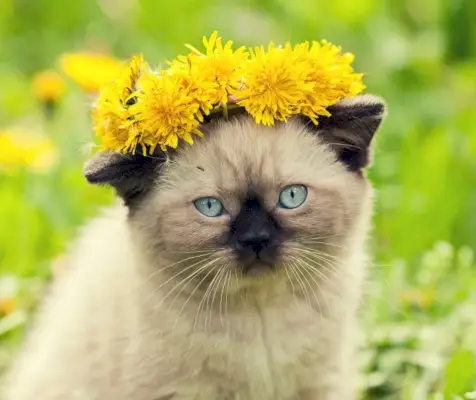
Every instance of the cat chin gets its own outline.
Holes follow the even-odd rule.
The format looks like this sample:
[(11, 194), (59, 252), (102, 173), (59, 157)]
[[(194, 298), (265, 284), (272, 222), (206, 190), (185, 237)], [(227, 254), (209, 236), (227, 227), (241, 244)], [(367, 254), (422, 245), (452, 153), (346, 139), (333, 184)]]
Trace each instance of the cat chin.
[(267, 262), (259, 260), (256, 260), (242, 269), (244, 277), (251, 277), (249, 278), (257, 277), (261, 277), (270, 274), (275, 273), (276, 269), (276, 266)]
[(246, 267), (246, 272), (241, 265), (234, 266), (240, 272), (230, 285), (228, 289), (228, 294), (232, 295), (248, 289), (259, 292), (266, 292), (268, 287), (274, 287), (277, 282), (286, 282), (286, 274), (283, 266), (277, 265), (265, 265), (257, 263)]

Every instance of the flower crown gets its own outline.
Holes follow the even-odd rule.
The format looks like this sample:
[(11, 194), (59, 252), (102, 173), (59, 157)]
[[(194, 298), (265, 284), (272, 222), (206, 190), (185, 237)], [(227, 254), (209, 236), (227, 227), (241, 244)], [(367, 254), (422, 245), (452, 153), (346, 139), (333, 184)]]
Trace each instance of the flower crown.
[(193, 135), (203, 136), (199, 128), (211, 115), (221, 115), (226, 119), (229, 108), (241, 108), (251, 115), (258, 124), (272, 125), (277, 121), (285, 121), (293, 115), (305, 115), (317, 126), (319, 116), (331, 116), (327, 109), (345, 97), (355, 96), (365, 89), (362, 79), (363, 74), (355, 73), (351, 65), (355, 56), (349, 53), (341, 54), (341, 48), (324, 41), (277, 47), (272, 43), (267, 47), (233, 49), (233, 41), (225, 42), (214, 32), (209, 39), (203, 37), (204, 53), (187, 44), (190, 53), (168, 62), (168, 68), (154, 72), (141, 56), (134, 56), (118, 77), (100, 90), (98, 101), (92, 111), (94, 130), (103, 143), (103, 149), (132, 153), (141, 150), (144, 155), (151, 154), (159, 147), (164, 151), (169, 147), (176, 148), (180, 140), (193, 144)]

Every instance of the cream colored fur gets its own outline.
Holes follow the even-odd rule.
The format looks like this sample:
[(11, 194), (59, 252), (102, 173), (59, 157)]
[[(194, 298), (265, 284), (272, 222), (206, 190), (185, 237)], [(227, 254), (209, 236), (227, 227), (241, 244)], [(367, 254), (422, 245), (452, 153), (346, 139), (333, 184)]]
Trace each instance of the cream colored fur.
[[(162, 179), (156, 189), (129, 218), (123, 205), (113, 206), (85, 227), (69, 256), (68, 271), (60, 276), (45, 304), (29, 339), (8, 379), (6, 400), (130, 400), (354, 400), (355, 379), (354, 348), (359, 333), (356, 315), (366, 271), (364, 244), (371, 212), (371, 189), (364, 177), (346, 171), (327, 146), (296, 122), (280, 125), (275, 128), (258, 127), (246, 119), (211, 127), (204, 138), (185, 150), (165, 166)], [(318, 264), (312, 254), (295, 249), (304, 246), (298, 237), (285, 244), (285, 255), (301, 259), (292, 265), (284, 258), (276, 273), (257, 277), (240, 277), (230, 251), (218, 245), (217, 240), (227, 228), (228, 219), (208, 220), (195, 210), (191, 201), (199, 196), (220, 196), (231, 215), (240, 207), (236, 198), (250, 183), (259, 190), (270, 210), (274, 209), (280, 188), (287, 184), (302, 183), (309, 187), (308, 203), (299, 210), (275, 210), (286, 225), (309, 239), (307, 251), (318, 250), (326, 256), (319, 273), (306, 267), (305, 260), (314, 267)], [(187, 285), (179, 283), (185, 275), (174, 276), (198, 261), (211, 262), (210, 266), (224, 273), (216, 282), (192, 280)], [(200, 259), (200, 249), (208, 254)]]

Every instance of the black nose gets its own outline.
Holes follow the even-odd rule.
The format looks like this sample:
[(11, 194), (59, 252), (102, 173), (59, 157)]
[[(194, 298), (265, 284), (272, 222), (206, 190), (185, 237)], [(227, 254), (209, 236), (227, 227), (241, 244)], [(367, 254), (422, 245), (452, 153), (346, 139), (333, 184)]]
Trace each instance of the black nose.
[(270, 233), (269, 229), (263, 228), (258, 230), (252, 229), (248, 230), (241, 233), (237, 236), (238, 243), (244, 248), (251, 250), (257, 253), (261, 251), (269, 244), (270, 238)]

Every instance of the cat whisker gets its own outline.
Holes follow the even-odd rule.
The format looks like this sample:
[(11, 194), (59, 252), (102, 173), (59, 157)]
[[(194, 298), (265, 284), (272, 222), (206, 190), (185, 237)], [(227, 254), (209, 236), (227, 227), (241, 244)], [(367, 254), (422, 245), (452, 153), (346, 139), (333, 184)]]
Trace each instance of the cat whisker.
[[(238, 285), (239, 278), (238, 268), (233, 268), (234, 276), (234, 280), (236, 293), (238, 293), (239, 289), (239, 283)], [(232, 334), (233, 332), (231, 328), (231, 324), (228, 324), (227, 327), (227, 333), (228, 339)], [(242, 295), (240, 292), (240, 297), (243, 302), (243, 300)]]
[(349, 249), (343, 246), (335, 244), (336, 243), (331, 243), (318, 240), (310, 239), (304, 239), (303, 238), (302, 243), (309, 244), (321, 244), (321, 245), (333, 247), (338, 248), (344, 250), (349, 250)]
[(202, 248), (199, 250), (180, 251), (172, 252), (169, 253), (173, 254), (191, 254), (210, 253), (217, 253), (221, 251), (226, 250), (224, 247), (215, 247), (213, 248)]
[(333, 272), (340, 263), (340, 260), (327, 257), (327, 255), (318, 251), (305, 249), (303, 248), (295, 248), (296, 251), (297, 249), (298, 254), (294, 255), (297, 257), (301, 257), (305, 256), (318, 259), (326, 263), (326, 267), (327, 265)]
[(314, 257), (326, 264), (319, 264), (319, 267), (333, 274), (334, 276), (339, 277), (337, 268), (338, 264), (332, 260), (325, 258), (326, 254), (317, 251), (300, 248), (292, 248), (300, 252), (299, 258), (305, 257), (307, 260), (311, 259), (313, 263), (317, 261), (312, 257)]
[[(321, 272), (304, 261), (302, 260), (298, 260), (299, 264), (306, 270), (309, 277), (310, 277), (317, 287), (317, 288), (322, 295), (322, 298), (326, 306), (327, 310), (329, 314), (331, 313), (330, 309), (329, 304), (323, 291), (321, 286), (315, 277), (311, 272), (319, 273), (322, 277), (323, 276)], [(316, 301), (320, 304), (319, 302), (316, 294), (314, 290), (313, 289), (314, 296), (315, 294)]]
[(225, 297), (227, 296), (227, 292), (228, 288), (229, 278), (231, 274), (229, 267), (229, 263), (223, 268), (226, 272), (225, 277), (223, 281), (223, 284), (220, 291), (220, 296), (219, 313), (220, 321), (222, 328), (223, 326), (223, 316), (222, 312), (223, 302), (223, 295), (225, 292)]
[[(217, 267), (216, 266), (212, 268), (211, 268), (200, 281), (196, 284), (194, 288), (190, 293), (186, 300), (183, 304), (181, 309), (178, 314), (176, 318), (176, 322), (174, 324), (174, 328), (180, 316), (188, 303), (192, 297), (198, 289), (208, 277), (211, 274), (215, 271)], [(202, 270), (210, 268), (213, 264), (220, 260), (220, 258), (217, 258), (207, 263), (201, 268), (194, 273), (189, 280), (189, 281), (199, 274)]]
[(302, 279), (298, 273), (299, 268), (298, 267), (293, 260), (290, 264), (290, 270), (293, 275), (301, 288), (303, 295), (305, 295), (306, 299), (307, 300), (310, 307), (312, 307), (312, 305), (308, 292), (303, 283)]
[(239, 286), (239, 281), (243, 276), (243, 274), (242, 269), (236, 268), (234, 268), (235, 272), (235, 284), (236, 290), (240, 293), (240, 297), (242, 302), (245, 303), (247, 302), (247, 290), (239, 290), (241, 289)]
[[(161, 302), (159, 304), (159, 308), (168, 296), (174, 293), (176, 289), (180, 288), (171, 302), (168, 307), (169, 311), (173, 306), (178, 297), (179, 297), (188, 283), (196, 276), (207, 269), (208, 263), (200, 267), (191, 274), (187, 276), (179, 282), (163, 297)], [(178, 316), (174, 323), (174, 330), (176, 324), (178, 321)], [(183, 306), (182, 308), (181, 312), (183, 310)]]
[(184, 273), (197, 266), (211, 258), (212, 257), (208, 256), (203, 259), (196, 262), (179, 271), (160, 284), (160, 285), (155, 288), (154, 293), (157, 293), (159, 290), (170, 282)]
[(304, 254), (302, 257), (312, 262), (318, 266), (319, 270), (323, 270), (329, 272), (333, 277), (337, 279), (341, 279), (343, 275), (343, 268), (338, 268), (340, 264), (335, 261), (327, 259), (317, 252), (313, 254)]
[(332, 260), (340, 261), (340, 258), (336, 256), (322, 251), (311, 247), (305, 246), (303, 246), (302, 249), (303, 250), (310, 252), (311, 252), (314, 254), (318, 254), (318, 255), (329, 259)]
[[(292, 293), (295, 304), (297, 304), (297, 300), (296, 297), (294, 284), (289, 274), (289, 270), (288, 272), (289, 267), (287, 266), (290, 264), (285, 264), (284, 266), (284, 270), (287, 276), (287, 278), (291, 286)], [(291, 260), (292, 262), (292, 259)]]
[(299, 235), (299, 234), (295, 237), (300, 240), (323, 240), (338, 236), (337, 234), (334, 234), (322, 236), (303, 235)]
[[(208, 297), (211, 292), (212, 288), (212, 285), (217, 278), (219, 274), (215, 274), (215, 275), (211, 282), (208, 286), (201, 299), (197, 308), (197, 309), (194, 320), (193, 332), (195, 332), (198, 324), (201, 312), (202, 305), (203, 303), (208, 301)], [(205, 322), (205, 327), (204, 327), (206, 330), (206, 319)]]
[[(205, 305), (209, 310), (209, 311), (206, 316), (205, 321), (205, 330), (207, 329), (207, 325), (208, 315), (210, 318), (210, 325), (212, 325), (213, 309), (217, 292), (220, 285), (221, 281), (222, 278), (225, 273), (226, 270), (223, 266), (218, 272), (210, 284), (211, 291), (213, 292), (213, 296), (209, 296), (209, 299), (211, 299), (211, 303), (209, 306), (208, 299)], [(215, 283), (215, 279), (216, 277), (216, 281)]]
[[(168, 308), (170, 310), (173, 306), (178, 298), (182, 293), (185, 288), (188, 284), (190, 282), (196, 277), (200, 275), (203, 272), (210, 266), (211, 262), (209, 262), (204, 265), (200, 267), (195, 271), (191, 274), (186, 277), (180, 282), (174, 286), (175, 287), (171, 290), (173, 291), (181, 286), (181, 288), (180, 288), (171, 302)], [(187, 300), (193, 295), (193, 291), (192, 291), (187, 299)], [(187, 301), (182, 305), (185, 306), (187, 302)], [(200, 284), (200, 283), (195, 287), (196, 289)], [(205, 277), (207, 276), (206, 274)]]
[(178, 265), (185, 262), (203, 257), (204, 258), (211, 256), (211, 254), (205, 254), (201, 255), (198, 255), (189, 257), (167, 265), (158, 269), (151, 274), (147, 279), (147, 281), (150, 281), (153, 277), (162, 272), (165, 270)]
[[(295, 261), (297, 265), (297, 270), (301, 275), (304, 279), (304, 281), (307, 285), (307, 288), (309, 288), (313, 296), (316, 301), (321, 319), (322, 317), (322, 308), (318, 297), (315, 290), (310, 283), (306, 276), (305, 271), (306, 271), (308, 276), (310, 276), (309, 272), (305, 269), (301, 268), (303, 267), (301, 260), (295, 260)], [(312, 308), (312, 303), (310, 300), (310, 304)]]
[(228, 309), (228, 298), (230, 289), (230, 285), (232, 278), (232, 271), (229, 269), (228, 277), (225, 290), (225, 319), (227, 323), (227, 331), (229, 328)]
[(327, 253), (320, 251), (316, 249), (305, 246), (301, 247), (290, 247), (290, 249), (298, 251), (301, 255), (302, 253), (306, 254), (310, 254), (318, 256), (323, 259), (325, 259), (330, 262), (339, 262), (340, 258), (337, 257)]
[(335, 278), (339, 278), (339, 274), (337, 270), (328, 269), (328, 268), (319, 263), (314, 259), (306, 256), (304, 255), (299, 258), (299, 260), (306, 264), (307, 266), (312, 268), (315, 273), (321, 277), (323, 281), (327, 282), (327, 283), (335, 288), (339, 291), (339, 288), (335, 282), (333, 281), (321, 271), (321, 269), (325, 269), (333, 274)]
[[(191, 280), (211, 265), (220, 259), (220, 257), (207, 262), (199, 267), (191, 274), (187, 276), (182, 280), (178, 283), (174, 285), (170, 291), (162, 298), (159, 304), (159, 308), (163, 303), (177, 288)], [(181, 271), (170, 278), (163, 284), (159, 286), (159, 288), (169, 281), (170, 281), (178, 276), (183, 273), (201, 263), (198, 262)]]
[[(214, 269), (215, 268), (211, 268), (205, 275), (200, 282), (197, 283), (194, 288), (189, 294), (186, 299), (183, 303), (181, 308), (177, 314), (176, 318), (175, 318), (172, 330), (172, 333), (176, 333), (175, 332), (176, 327), (185, 308), (191, 298), (195, 292), (201, 284), (209, 275), (213, 273)], [(192, 335), (190, 337), (191, 345), (193, 348), (194, 342), (194, 336)]]

